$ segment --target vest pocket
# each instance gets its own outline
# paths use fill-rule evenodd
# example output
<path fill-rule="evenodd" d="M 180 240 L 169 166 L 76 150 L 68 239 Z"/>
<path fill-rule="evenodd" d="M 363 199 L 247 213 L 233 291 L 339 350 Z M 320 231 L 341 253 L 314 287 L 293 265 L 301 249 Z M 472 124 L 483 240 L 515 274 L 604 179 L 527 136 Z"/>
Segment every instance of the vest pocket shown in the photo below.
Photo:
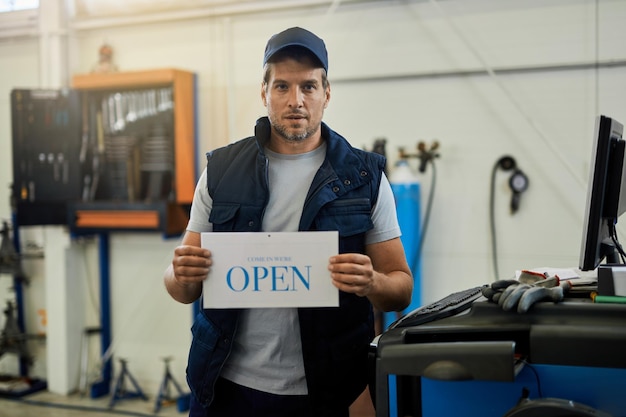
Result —
<path fill-rule="evenodd" d="M 215 231 L 234 231 L 235 224 L 234 220 L 237 214 L 240 209 L 241 205 L 236 203 L 226 204 L 214 203 L 209 216 L 209 222 L 212 223 Z"/>
<path fill-rule="evenodd" d="M 315 220 L 316 229 L 321 231 L 332 230 L 337 230 L 342 238 L 365 233 L 373 228 L 373 223 L 371 219 L 371 202 L 369 198 L 353 198 L 351 199 L 341 199 L 335 200 L 324 206 L 319 212 Z"/>
<path fill-rule="evenodd" d="M 247 204 L 237 203 L 214 203 L 208 220 L 213 224 L 213 231 L 220 232 L 260 232 L 261 222 L 260 214 L 264 207 Z"/>
<path fill-rule="evenodd" d="M 203 402 L 212 395 L 213 385 L 219 371 L 218 369 L 211 369 L 216 367 L 214 356 L 217 344 L 221 334 L 201 312 L 196 317 L 191 329 L 193 337 L 189 353 L 187 368 L 187 380 L 191 390 L 199 401 Z"/>

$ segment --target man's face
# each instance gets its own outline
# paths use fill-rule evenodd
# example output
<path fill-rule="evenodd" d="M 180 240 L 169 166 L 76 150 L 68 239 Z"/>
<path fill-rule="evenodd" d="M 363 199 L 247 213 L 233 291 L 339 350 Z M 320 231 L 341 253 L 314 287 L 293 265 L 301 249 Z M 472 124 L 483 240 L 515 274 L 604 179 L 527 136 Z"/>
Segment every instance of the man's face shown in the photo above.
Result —
<path fill-rule="evenodd" d="M 324 110 L 327 106 L 330 98 L 330 86 L 324 88 L 322 80 L 323 69 L 317 68 L 307 60 L 301 62 L 291 59 L 287 59 L 273 64 L 267 84 L 262 87 L 262 100 L 268 110 L 268 114 L 274 133 L 288 142 L 302 142 L 319 133 Z"/>

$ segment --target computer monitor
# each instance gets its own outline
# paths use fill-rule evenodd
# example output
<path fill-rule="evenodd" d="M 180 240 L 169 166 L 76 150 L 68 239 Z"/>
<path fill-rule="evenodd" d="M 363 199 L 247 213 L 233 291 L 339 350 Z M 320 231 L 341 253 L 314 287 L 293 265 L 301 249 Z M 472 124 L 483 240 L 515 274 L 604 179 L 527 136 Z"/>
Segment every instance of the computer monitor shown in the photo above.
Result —
<path fill-rule="evenodd" d="M 609 264 L 620 264 L 620 255 L 624 253 L 617 239 L 616 226 L 618 217 L 626 211 L 626 172 L 624 168 L 624 156 L 625 142 L 623 138 L 623 125 L 614 119 L 601 115 L 596 118 L 589 178 L 581 249 L 579 261 L 579 268 L 584 271 L 593 270 L 604 260 Z"/>

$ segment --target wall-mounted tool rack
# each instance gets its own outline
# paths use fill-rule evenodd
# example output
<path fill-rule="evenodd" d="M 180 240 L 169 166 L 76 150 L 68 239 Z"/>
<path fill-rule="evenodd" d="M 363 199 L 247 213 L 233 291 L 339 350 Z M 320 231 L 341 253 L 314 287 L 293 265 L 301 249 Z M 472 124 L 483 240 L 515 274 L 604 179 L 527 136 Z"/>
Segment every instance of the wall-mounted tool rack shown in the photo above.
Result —
<path fill-rule="evenodd" d="M 12 91 L 14 163 L 14 195 L 18 224 L 68 224 L 71 229 L 80 232 L 95 232 L 115 230 L 161 231 L 169 235 L 181 233 L 185 228 L 196 181 L 195 162 L 195 74 L 175 69 L 159 69 L 146 71 L 77 75 L 72 78 L 72 89 L 62 91 L 48 90 L 16 90 Z"/>

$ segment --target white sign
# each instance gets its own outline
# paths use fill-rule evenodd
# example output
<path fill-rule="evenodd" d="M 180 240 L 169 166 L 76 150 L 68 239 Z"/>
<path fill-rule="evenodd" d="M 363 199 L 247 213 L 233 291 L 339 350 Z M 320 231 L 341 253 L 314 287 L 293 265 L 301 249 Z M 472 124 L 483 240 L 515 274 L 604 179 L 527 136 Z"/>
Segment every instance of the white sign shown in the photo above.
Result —
<path fill-rule="evenodd" d="M 339 293 L 337 288 L 332 285 L 328 265 L 329 258 L 338 253 L 338 232 L 332 232 L 234 233 L 201 233 L 201 246 L 211 251 L 213 264 L 203 286 L 203 308 L 257 308 L 280 307 L 337 307 L 339 303 Z"/>

